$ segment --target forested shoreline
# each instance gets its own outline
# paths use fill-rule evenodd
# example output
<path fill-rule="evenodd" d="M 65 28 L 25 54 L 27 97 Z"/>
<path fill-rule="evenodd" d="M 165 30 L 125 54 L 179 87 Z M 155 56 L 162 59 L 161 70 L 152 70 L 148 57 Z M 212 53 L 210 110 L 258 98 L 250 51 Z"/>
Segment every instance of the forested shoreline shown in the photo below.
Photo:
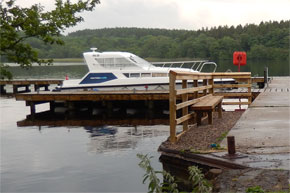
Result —
<path fill-rule="evenodd" d="M 97 47 L 99 51 L 126 51 L 131 52 L 144 58 L 193 58 L 219 60 L 232 59 L 232 55 L 234 51 L 246 51 L 248 59 L 265 60 L 289 60 L 289 34 L 290 20 L 277 22 L 279 21 L 262 22 L 258 25 L 252 24 L 233 26 L 222 26 L 210 28 L 204 28 L 196 31 L 184 30 L 153 29 L 141 28 L 119 28 L 89 29 L 77 31 L 62 37 L 65 43 L 63 46 L 55 45 L 44 45 L 40 40 L 34 39 L 30 39 L 26 42 L 39 51 L 39 57 L 44 58 L 81 58 L 83 52 L 88 51 L 92 47 Z"/>

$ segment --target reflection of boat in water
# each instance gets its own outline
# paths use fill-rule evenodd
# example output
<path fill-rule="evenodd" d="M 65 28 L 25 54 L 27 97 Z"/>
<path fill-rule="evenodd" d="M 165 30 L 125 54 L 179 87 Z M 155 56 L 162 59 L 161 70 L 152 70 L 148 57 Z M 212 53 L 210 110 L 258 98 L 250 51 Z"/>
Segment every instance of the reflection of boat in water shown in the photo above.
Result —
<path fill-rule="evenodd" d="M 30 119 L 29 117 L 22 121 L 17 122 L 18 127 L 24 127 L 31 128 L 36 125 L 38 130 L 49 129 L 52 127 L 60 127 L 65 128 L 67 127 L 70 132 L 73 129 L 85 129 L 89 136 L 89 139 L 87 143 L 88 152 L 93 153 L 114 153 L 120 150 L 128 150 L 136 148 L 141 139 L 146 139 L 162 136 L 167 137 L 169 136 L 168 123 L 168 117 L 164 117 L 163 114 L 152 119 L 147 119 L 142 115 L 143 119 L 139 115 L 136 117 L 129 117 L 125 119 L 122 117 L 113 117 L 105 119 L 106 118 L 86 114 L 81 116 L 66 117 L 64 114 L 47 112 L 36 113 L 34 117 Z"/>
<path fill-rule="evenodd" d="M 84 129 L 86 129 L 90 134 L 91 132 L 91 137 L 103 136 L 108 135 L 113 135 L 117 133 L 117 128 L 113 127 L 107 127 L 103 126 L 99 127 L 85 126 Z"/>
<path fill-rule="evenodd" d="M 169 81 L 168 72 L 173 69 L 181 71 L 194 72 L 201 72 L 205 65 L 213 65 L 214 67 L 213 71 L 215 71 L 217 66 L 214 62 L 202 61 L 191 61 L 173 62 L 151 63 L 131 53 L 125 52 L 96 52 L 96 48 L 92 48 L 92 52 L 87 52 L 83 54 L 86 63 L 88 67 L 89 71 L 81 80 L 65 80 L 62 86 L 57 87 L 57 90 L 73 89 L 80 90 L 113 90 L 136 89 L 141 90 L 168 89 Z"/>
<path fill-rule="evenodd" d="M 127 127 L 121 126 L 116 127 L 108 126 L 103 126 L 101 131 L 99 126 L 95 131 L 93 128 L 93 133 L 91 135 L 91 139 L 88 145 L 88 152 L 93 153 L 101 153 L 99 152 L 105 153 L 116 152 L 116 151 L 133 149 L 137 148 L 139 142 L 143 139 L 148 138 L 147 139 L 160 136 L 164 136 L 166 138 L 169 134 L 168 126 L 160 125 L 156 125 L 152 126 L 137 126 L 132 127 L 126 126 Z M 108 134 L 113 131 L 114 134 Z M 86 131 L 91 132 L 92 130 L 88 130 Z M 95 133 L 97 130 L 97 136 Z M 102 132 L 100 136 L 100 131 Z M 108 130 L 104 132 L 104 130 Z"/>

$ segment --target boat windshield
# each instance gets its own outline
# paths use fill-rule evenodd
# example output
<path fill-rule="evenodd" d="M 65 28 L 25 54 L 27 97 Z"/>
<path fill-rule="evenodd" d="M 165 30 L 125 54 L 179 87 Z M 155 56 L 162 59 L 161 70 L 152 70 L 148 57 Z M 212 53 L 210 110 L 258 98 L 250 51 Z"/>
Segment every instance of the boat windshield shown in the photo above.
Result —
<path fill-rule="evenodd" d="M 138 66 L 142 67 L 143 68 L 149 68 L 151 65 L 152 64 L 147 61 L 135 55 L 131 55 L 129 58 L 133 63 L 138 64 Z"/>

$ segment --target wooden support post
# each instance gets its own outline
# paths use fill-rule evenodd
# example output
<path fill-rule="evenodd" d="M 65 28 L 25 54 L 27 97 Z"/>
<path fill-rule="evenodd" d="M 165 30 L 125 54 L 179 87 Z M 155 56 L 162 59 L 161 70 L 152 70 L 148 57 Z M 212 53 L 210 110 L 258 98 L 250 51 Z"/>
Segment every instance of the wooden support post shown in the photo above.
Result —
<path fill-rule="evenodd" d="M 106 109 L 107 115 L 108 117 L 112 117 L 113 111 L 113 103 L 110 101 L 106 101 Z"/>
<path fill-rule="evenodd" d="M 197 111 L 197 126 L 201 125 L 201 121 L 203 114 L 203 112 L 201 111 Z"/>
<path fill-rule="evenodd" d="M 44 85 L 44 87 L 45 89 L 44 88 L 45 91 L 49 91 L 49 85 Z"/>
<path fill-rule="evenodd" d="M 18 92 L 18 86 L 17 85 L 13 85 L 13 94 L 17 94 Z"/>
<path fill-rule="evenodd" d="M 176 93 L 175 89 L 176 85 L 175 86 L 176 76 L 174 74 L 170 73 L 169 74 L 170 83 L 169 86 L 169 96 L 170 114 L 170 141 L 171 143 L 175 143 L 176 141 Z"/>
<path fill-rule="evenodd" d="M 182 116 L 184 116 L 188 114 L 188 106 L 187 106 L 183 108 L 182 109 Z M 183 131 L 189 130 L 188 129 L 188 120 L 187 120 L 183 122 Z M 183 94 L 182 97 L 182 102 L 184 102 L 188 101 L 188 94 L 186 93 L 187 94 Z M 182 88 L 185 89 L 187 88 L 187 80 L 182 80 Z"/>
<path fill-rule="evenodd" d="M 194 80 L 194 87 L 198 87 L 198 80 Z M 198 91 L 197 91 L 195 92 L 194 93 L 194 98 L 198 98 Z"/>
<path fill-rule="evenodd" d="M 207 86 L 207 79 L 204 79 L 203 82 L 203 86 Z M 207 90 L 206 88 L 203 92 L 203 96 L 205 96 L 207 94 Z"/>
<path fill-rule="evenodd" d="M 71 101 L 67 101 L 67 107 L 69 111 L 71 111 L 75 110 L 75 103 Z"/>
<path fill-rule="evenodd" d="M 33 102 L 29 102 L 30 110 L 32 119 L 33 118 L 34 118 L 36 112 L 35 103 Z"/>
<path fill-rule="evenodd" d="M 154 114 L 154 101 L 150 100 L 151 101 L 147 101 L 147 105 L 148 109 L 147 114 L 147 118 L 152 119 Z"/>
<path fill-rule="evenodd" d="M 56 106 L 54 101 L 50 101 L 50 112 L 55 112 L 55 106 Z"/>
<path fill-rule="evenodd" d="M 209 85 L 213 86 L 211 87 L 213 88 L 209 89 L 209 94 L 214 94 L 214 83 L 213 78 L 211 79 L 209 79 Z"/>
<path fill-rule="evenodd" d="M 30 85 L 25 85 L 25 92 L 30 92 L 30 88 L 29 90 Z"/>
<path fill-rule="evenodd" d="M 213 112 L 214 111 L 210 110 L 207 112 L 208 116 L 208 124 L 212 125 L 213 123 Z"/>
<path fill-rule="evenodd" d="M 155 101 L 151 100 L 146 102 L 148 102 L 148 109 L 152 111 L 153 111 L 154 107 L 154 102 Z"/>
<path fill-rule="evenodd" d="M 222 100 L 218 105 L 218 117 L 221 118 L 222 118 Z"/>
<path fill-rule="evenodd" d="M 40 88 L 40 86 L 36 84 L 34 84 L 34 91 L 37 92 Z"/>
<path fill-rule="evenodd" d="M 6 94 L 5 86 L 7 85 L 0 85 L 0 94 Z"/>

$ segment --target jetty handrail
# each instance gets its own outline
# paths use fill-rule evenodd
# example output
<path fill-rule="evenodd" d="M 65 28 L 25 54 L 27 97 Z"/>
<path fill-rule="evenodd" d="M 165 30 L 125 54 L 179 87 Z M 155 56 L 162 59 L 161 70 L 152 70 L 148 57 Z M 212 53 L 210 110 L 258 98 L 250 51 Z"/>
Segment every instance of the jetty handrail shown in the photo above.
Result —
<path fill-rule="evenodd" d="M 224 96 L 225 98 L 234 97 L 243 97 L 248 99 L 248 102 L 223 102 L 223 105 L 234 105 L 251 104 L 251 100 L 252 96 L 251 91 L 251 73 L 246 72 L 238 73 L 210 73 L 190 72 L 186 72 L 170 70 L 169 75 L 169 99 L 170 121 L 170 141 L 173 143 L 177 142 L 182 135 L 188 130 L 189 126 L 189 120 L 195 117 L 195 112 L 189 112 L 189 107 L 197 103 L 207 97 L 211 95 Z M 239 88 L 243 87 L 247 88 L 247 92 L 241 93 L 229 93 L 215 92 L 215 89 L 230 88 L 235 88 Z M 237 82 L 234 84 L 216 84 L 213 82 L 219 79 L 221 80 L 226 78 L 230 78 Z M 183 128 L 182 133 L 176 134 L 176 126 L 179 124 L 183 124 Z M 177 111 L 182 109 L 182 116 L 177 118 Z M 182 88 L 177 88 L 176 83 L 182 81 Z M 189 83 L 192 83 L 192 87 L 188 87 Z M 199 84 L 199 81 L 202 81 L 202 84 Z"/>
<path fill-rule="evenodd" d="M 240 101 L 234 102 L 223 102 L 223 105 L 250 105 L 252 101 L 252 93 L 251 89 L 252 83 L 251 73 L 249 72 L 229 72 L 225 73 L 213 73 L 213 78 L 216 80 L 230 79 L 229 78 L 236 80 L 234 84 L 227 84 L 223 82 L 223 84 L 213 84 L 214 91 L 214 95 L 220 96 L 224 96 L 224 98 L 231 98 L 246 99 L 249 101 L 245 102 Z M 226 92 L 216 91 L 214 90 L 228 89 L 232 89 L 234 88 L 239 88 L 238 92 Z"/>
<path fill-rule="evenodd" d="M 200 101 L 204 97 L 206 97 L 208 93 L 212 95 L 213 93 L 213 78 L 212 73 L 204 73 L 184 72 L 180 72 L 171 70 L 169 73 L 170 84 L 169 85 L 169 92 L 170 122 L 170 142 L 174 143 L 188 130 L 189 120 L 193 118 L 195 113 L 189 113 L 189 107 L 194 104 Z M 183 130 L 180 134 L 176 135 L 176 125 L 183 123 Z M 182 89 L 176 89 L 176 82 L 182 80 Z M 182 109 L 182 116 L 179 118 L 177 118 L 177 110 L 179 110 Z M 188 82 L 189 80 L 193 81 L 193 87 L 188 89 Z M 194 98 L 189 100 L 189 93 L 194 93 Z M 177 100 L 181 94 L 181 103 L 177 104 Z M 202 80 L 202 86 L 198 86 L 198 80 Z M 199 92 L 202 92 L 202 97 L 198 98 Z"/>

